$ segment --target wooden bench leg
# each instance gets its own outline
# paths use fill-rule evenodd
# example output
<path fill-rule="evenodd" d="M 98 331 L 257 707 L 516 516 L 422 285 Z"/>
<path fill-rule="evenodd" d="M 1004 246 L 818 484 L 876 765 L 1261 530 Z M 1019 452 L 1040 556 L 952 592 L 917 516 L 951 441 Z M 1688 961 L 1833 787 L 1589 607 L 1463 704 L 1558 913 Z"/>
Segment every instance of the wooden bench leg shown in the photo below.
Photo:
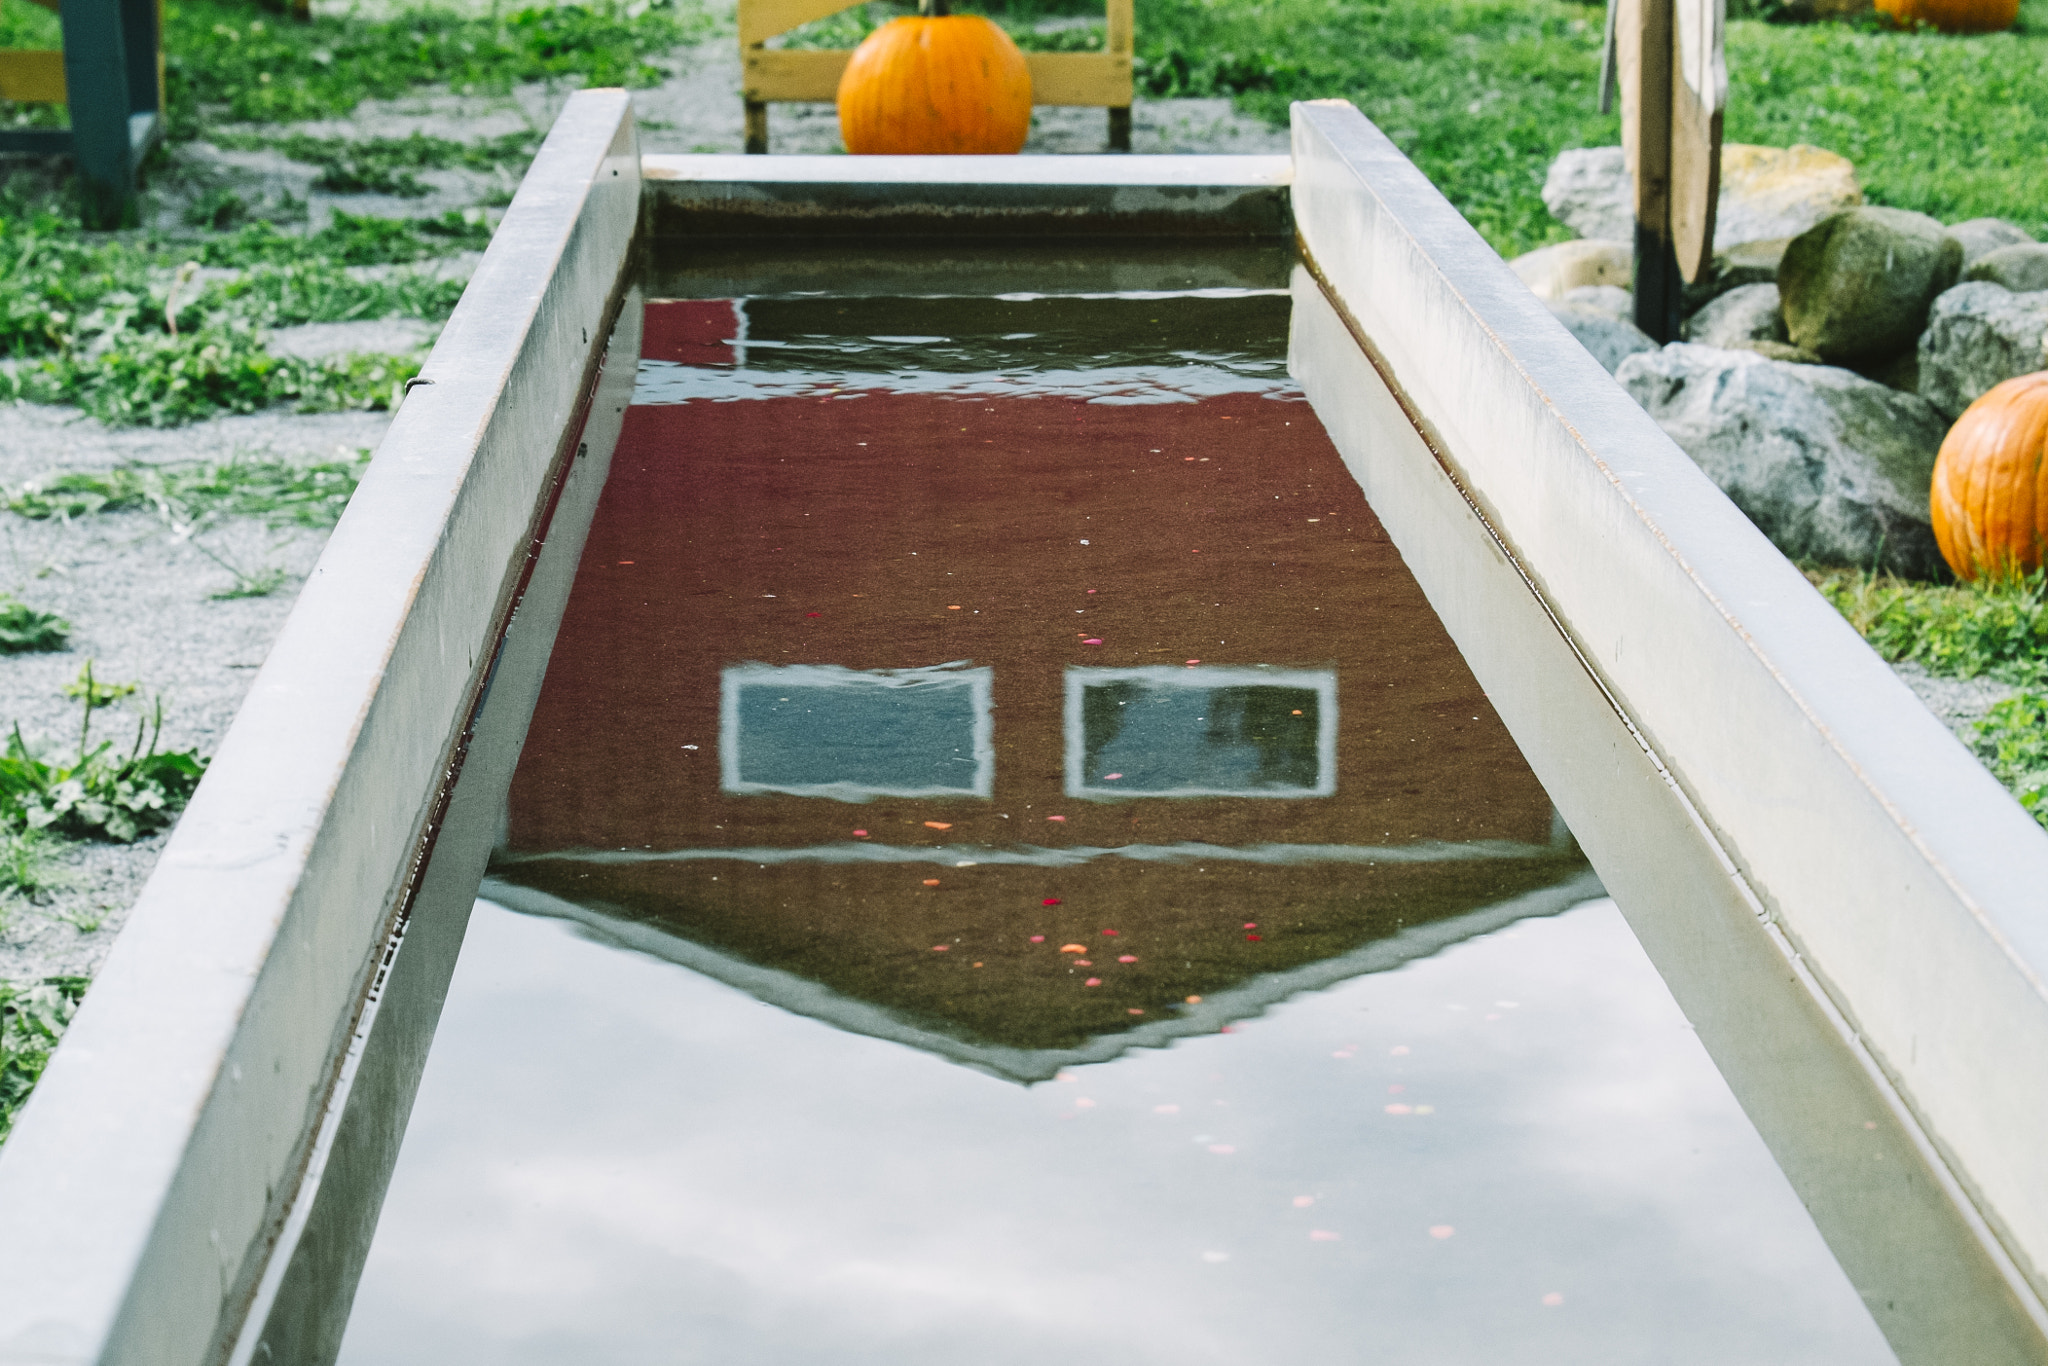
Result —
<path fill-rule="evenodd" d="M 1132 110 L 1129 106 L 1119 107 L 1108 107 L 1108 146 L 1111 151 L 1127 153 L 1132 150 Z"/>
<path fill-rule="evenodd" d="M 63 55 L 74 164 L 79 186 L 82 222 L 91 229 L 125 226 L 135 218 L 133 169 L 134 161 L 129 118 L 131 110 L 124 7 L 119 0 L 66 0 L 61 13 L 64 38 Z"/>
<path fill-rule="evenodd" d="M 765 101 L 744 101 L 745 115 L 745 152 L 749 154 L 766 154 L 769 149 L 768 106 Z"/>

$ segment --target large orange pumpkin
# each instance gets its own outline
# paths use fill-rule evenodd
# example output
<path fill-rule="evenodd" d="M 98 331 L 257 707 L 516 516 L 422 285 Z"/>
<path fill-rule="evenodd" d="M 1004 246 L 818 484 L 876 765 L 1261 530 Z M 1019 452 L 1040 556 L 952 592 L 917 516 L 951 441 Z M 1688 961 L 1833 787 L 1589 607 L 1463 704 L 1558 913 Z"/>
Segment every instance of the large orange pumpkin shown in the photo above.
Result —
<path fill-rule="evenodd" d="M 1943 32 L 1956 33 L 1976 33 L 2001 31 L 2012 27 L 2018 17 L 2019 0 L 1875 0 L 1876 8 L 1904 27 L 1925 23 Z"/>
<path fill-rule="evenodd" d="M 1972 403 L 1949 431 L 1938 453 L 1930 491 L 1932 524 L 1942 555 L 1961 580 L 2031 573 L 2041 568 L 2048 543 L 2048 371 L 2005 380 Z"/>
<path fill-rule="evenodd" d="M 1030 74 L 1023 55 L 1001 27 L 981 16 L 947 15 L 941 1 L 922 16 L 896 18 L 869 35 L 854 52 L 838 86 L 837 103 L 844 144 L 854 154 L 1015 154 L 1029 133 L 1032 102 Z"/>

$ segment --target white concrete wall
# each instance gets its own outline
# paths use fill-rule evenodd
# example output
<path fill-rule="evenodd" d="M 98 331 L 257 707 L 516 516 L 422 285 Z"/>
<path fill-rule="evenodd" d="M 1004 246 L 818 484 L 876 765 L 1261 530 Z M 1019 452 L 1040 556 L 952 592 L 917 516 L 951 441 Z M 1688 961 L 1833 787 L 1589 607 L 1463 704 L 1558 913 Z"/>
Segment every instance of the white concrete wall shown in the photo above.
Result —
<path fill-rule="evenodd" d="M 1297 289 L 1295 368 L 1394 537 L 1527 754 L 1894 1341 L 1928 1361 L 2042 1360 L 2038 1296 L 2048 1256 L 2048 838 L 1795 570 L 1573 340 L 1401 153 L 1348 104 L 1296 106 L 1294 212 L 1304 250 L 1323 287 Z M 1955 1177 L 1997 1235 L 1946 1253 L 2011 1281 L 2011 1330 L 1966 1351 L 1959 1287 L 1901 1248 L 1913 1237 L 1941 1238 L 1926 1188 Z M 1895 1116 L 1862 1114 L 1854 1066 L 1873 1067 L 1905 1103 Z M 1895 1141 L 1865 1152 L 1858 1136 L 1879 1119 Z"/>
<path fill-rule="evenodd" d="M 215 1359 L 234 1330 L 299 1174 L 379 953 L 405 900 L 465 722 L 471 713 L 575 412 L 586 397 L 637 219 L 641 177 L 625 93 L 599 90 L 575 96 L 548 139 L 317 566 L 78 1017 L 0 1156 L 0 1363 L 125 1363 L 176 1366 Z"/>

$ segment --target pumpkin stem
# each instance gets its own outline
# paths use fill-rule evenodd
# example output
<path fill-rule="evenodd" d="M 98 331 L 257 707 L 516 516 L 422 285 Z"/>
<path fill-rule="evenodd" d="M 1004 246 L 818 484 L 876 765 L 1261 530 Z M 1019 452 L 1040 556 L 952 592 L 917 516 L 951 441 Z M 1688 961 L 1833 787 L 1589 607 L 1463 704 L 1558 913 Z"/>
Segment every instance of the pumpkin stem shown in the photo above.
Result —
<path fill-rule="evenodd" d="M 947 17 L 950 12 L 947 0 L 920 0 L 920 14 L 925 17 Z"/>

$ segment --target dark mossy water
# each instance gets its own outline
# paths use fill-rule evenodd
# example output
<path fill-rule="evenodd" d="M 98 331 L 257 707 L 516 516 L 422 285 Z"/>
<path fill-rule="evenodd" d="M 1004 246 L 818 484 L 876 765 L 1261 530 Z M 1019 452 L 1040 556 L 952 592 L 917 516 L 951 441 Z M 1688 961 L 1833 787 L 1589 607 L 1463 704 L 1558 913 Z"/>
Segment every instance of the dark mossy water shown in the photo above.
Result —
<path fill-rule="evenodd" d="M 1186 262 L 1023 253 L 915 262 L 700 256 L 651 270 L 639 386 L 594 524 L 358 1298 L 344 1362 L 473 1362 L 1890 1362 L 1892 1353 L 1596 880 L 1286 372 L 1288 258 L 1251 251 Z"/>

